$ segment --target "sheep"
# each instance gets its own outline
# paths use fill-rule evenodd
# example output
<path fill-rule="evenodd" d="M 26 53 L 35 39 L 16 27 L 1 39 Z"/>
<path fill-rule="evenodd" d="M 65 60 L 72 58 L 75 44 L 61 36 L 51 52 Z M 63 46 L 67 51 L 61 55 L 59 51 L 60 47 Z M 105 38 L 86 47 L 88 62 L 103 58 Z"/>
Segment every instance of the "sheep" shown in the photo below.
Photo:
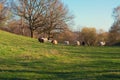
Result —
<path fill-rule="evenodd" d="M 102 41 L 98 44 L 100 44 L 100 46 L 105 46 L 106 44 L 106 43 Z"/>
<path fill-rule="evenodd" d="M 54 45 L 58 44 L 57 40 L 52 40 L 51 43 L 56 44 Z"/>
<path fill-rule="evenodd" d="M 40 43 L 44 43 L 44 39 L 42 38 L 38 38 L 38 40 Z"/>
<path fill-rule="evenodd" d="M 69 41 L 64 41 L 65 46 L 66 45 L 69 45 L 70 44 Z"/>
<path fill-rule="evenodd" d="M 84 41 L 83 40 L 81 44 L 84 46 L 86 45 Z"/>
<path fill-rule="evenodd" d="M 38 38 L 38 41 L 42 43 L 47 42 L 49 40 L 46 38 Z"/>
<path fill-rule="evenodd" d="M 48 38 L 43 38 L 44 42 L 48 42 Z"/>
<path fill-rule="evenodd" d="M 75 41 L 75 45 L 80 46 L 80 42 L 79 41 Z"/>

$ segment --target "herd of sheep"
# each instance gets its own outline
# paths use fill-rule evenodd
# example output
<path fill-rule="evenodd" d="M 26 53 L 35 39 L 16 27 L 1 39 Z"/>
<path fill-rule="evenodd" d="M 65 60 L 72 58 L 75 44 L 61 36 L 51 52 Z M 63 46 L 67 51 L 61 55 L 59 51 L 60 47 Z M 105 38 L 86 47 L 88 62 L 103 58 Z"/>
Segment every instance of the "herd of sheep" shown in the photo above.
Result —
<path fill-rule="evenodd" d="M 56 45 L 58 44 L 58 41 L 54 39 L 50 40 L 47 38 L 38 38 L 38 40 L 41 44 L 42 43 L 48 42 Z M 75 45 L 79 46 L 82 45 L 84 46 L 85 44 L 85 42 L 80 43 L 79 41 L 75 41 L 74 44 Z M 102 42 L 99 42 L 100 47 L 101 46 L 105 46 L 106 44 L 107 43 L 100 41 Z M 66 45 L 70 45 L 70 42 L 68 41 L 64 41 L 65 46 Z"/>

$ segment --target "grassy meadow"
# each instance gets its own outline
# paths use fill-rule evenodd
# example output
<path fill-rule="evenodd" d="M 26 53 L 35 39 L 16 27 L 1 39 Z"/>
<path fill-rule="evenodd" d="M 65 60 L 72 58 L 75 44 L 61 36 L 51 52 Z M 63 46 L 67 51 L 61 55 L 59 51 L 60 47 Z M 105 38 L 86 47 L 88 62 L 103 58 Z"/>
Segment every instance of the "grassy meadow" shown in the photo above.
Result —
<path fill-rule="evenodd" d="M 46 44 L 39 43 L 37 39 L 33 39 L 21 36 L 16 35 L 2 31 L 0 31 L 0 80 L 120 80 L 120 47 L 93 47 L 73 46 L 67 46 L 59 44 L 60 45 L 53 45 L 49 43 L 44 43 Z"/>

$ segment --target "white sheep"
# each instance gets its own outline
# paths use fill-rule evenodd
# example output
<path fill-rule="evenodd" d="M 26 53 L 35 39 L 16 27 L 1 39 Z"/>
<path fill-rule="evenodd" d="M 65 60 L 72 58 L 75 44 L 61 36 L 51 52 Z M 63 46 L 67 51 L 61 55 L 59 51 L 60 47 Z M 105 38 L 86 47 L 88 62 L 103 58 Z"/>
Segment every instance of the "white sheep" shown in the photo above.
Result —
<path fill-rule="evenodd" d="M 58 44 L 57 40 L 52 40 L 51 43 L 56 44 L 54 45 Z"/>
<path fill-rule="evenodd" d="M 69 41 L 64 41 L 65 46 L 66 45 L 69 45 L 70 44 Z"/>
<path fill-rule="evenodd" d="M 100 44 L 100 46 L 105 46 L 107 44 L 105 42 L 101 41 Z"/>
<path fill-rule="evenodd" d="M 76 40 L 75 45 L 80 46 L 80 42 L 78 40 L 77 42 Z"/>

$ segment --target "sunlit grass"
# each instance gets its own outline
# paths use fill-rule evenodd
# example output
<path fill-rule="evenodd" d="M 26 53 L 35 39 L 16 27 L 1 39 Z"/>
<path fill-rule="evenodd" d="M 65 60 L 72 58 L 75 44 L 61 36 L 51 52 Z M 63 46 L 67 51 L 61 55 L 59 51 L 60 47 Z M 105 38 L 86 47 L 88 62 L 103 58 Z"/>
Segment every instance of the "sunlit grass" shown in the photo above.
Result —
<path fill-rule="evenodd" d="M 15 35 L 2 31 L 0 31 L 0 79 L 23 80 L 28 79 L 35 80 L 33 79 L 44 80 L 119 80 L 120 78 L 120 47 L 91 47 L 73 46 L 57 45 L 53 45 L 49 43 L 47 43 L 43 44 L 38 42 L 37 39 L 33 39 L 26 37 Z"/>

